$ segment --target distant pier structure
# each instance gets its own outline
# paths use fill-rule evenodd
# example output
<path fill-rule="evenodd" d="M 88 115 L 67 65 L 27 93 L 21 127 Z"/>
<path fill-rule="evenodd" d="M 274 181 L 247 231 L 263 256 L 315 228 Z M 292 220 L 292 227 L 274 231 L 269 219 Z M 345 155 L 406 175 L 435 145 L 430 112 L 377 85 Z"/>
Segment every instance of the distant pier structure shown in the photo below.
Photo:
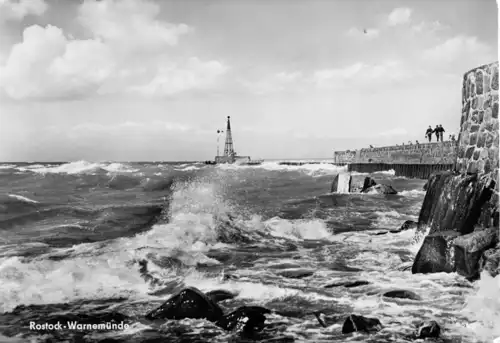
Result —
<path fill-rule="evenodd" d="M 217 150 L 217 155 L 215 158 L 215 164 L 226 163 L 234 163 L 238 161 L 243 161 L 247 162 L 251 161 L 250 156 L 238 156 L 234 149 L 233 141 L 232 137 L 230 120 L 230 116 L 227 117 L 226 134 L 224 152 L 221 157 L 218 153 L 218 147 Z"/>

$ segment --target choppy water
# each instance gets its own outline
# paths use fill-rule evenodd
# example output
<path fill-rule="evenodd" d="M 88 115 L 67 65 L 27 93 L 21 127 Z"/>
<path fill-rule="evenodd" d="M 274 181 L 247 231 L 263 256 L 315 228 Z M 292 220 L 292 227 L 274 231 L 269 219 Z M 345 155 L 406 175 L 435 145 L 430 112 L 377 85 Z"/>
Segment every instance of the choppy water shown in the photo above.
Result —
<path fill-rule="evenodd" d="M 379 231 L 397 229 L 407 219 L 416 220 L 424 197 L 423 181 L 397 178 L 389 173 L 373 173 L 375 179 L 388 181 L 401 193 L 397 195 L 328 194 L 331 181 L 340 168 L 327 164 L 293 167 L 267 162 L 260 166 L 207 166 L 195 163 L 160 164 L 156 163 L 92 163 L 80 161 L 66 164 L 0 164 L 0 314 L 0 341 L 19 342 L 90 341 L 157 342 L 236 342 L 236 337 L 203 320 L 186 320 L 152 324 L 143 319 L 144 314 L 185 286 L 195 286 L 204 291 L 223 289 L 237 292 L 239 296 L 221 304 L 227 312 L 241 305 L 261 305 L 282 313 L 268 316 L 268 336 L 294 338 L 296 342 L 407 342 L 416 325 L 424 319 L 435 319 L 442 325 L 444 342 L 489 342 L 500 335 L 500 279 L 486 276 L 472 285 L 456 274 L 413 275 L 407 271 L 422 241 L 413 230 L 393 234 L 375 235 Z M 44 332 L 29 330 L 29 320 L 41 324 L 51 319 L 104 321 L 127 316 L 128 329 L 109 331 L 70 331 Z M 376 334 L 341 335 L 343 318 L 352 313 L 379 318 L 385 328 Z M 422 301 L 386 299 L 380 293 L 394 289 L 410 290 L 422 296 Z M 354 288 L 323 288 L 329 283 L 364 279 L 370 284 Z M 158 282 L 145 281 L 137 261 L 147 259 L 149 271 Z M 311 312 L 323 310 L 330 326 L 322 329 Z M 297 269 L 313 274 L 303 278 L 290 278 Z"/>

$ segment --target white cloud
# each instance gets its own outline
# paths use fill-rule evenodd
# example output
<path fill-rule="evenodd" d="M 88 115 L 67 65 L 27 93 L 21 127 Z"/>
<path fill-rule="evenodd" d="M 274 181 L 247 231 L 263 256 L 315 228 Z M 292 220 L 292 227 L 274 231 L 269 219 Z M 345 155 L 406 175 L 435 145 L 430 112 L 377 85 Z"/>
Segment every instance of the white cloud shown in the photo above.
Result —
<path fill-rule="evenodd" d="M 495 55 L 490 46 L 478 40 L 477 37 L 465 36 L 461 35 L 449 39 L 438 45 L 423 52 L 423 58 L 430 61 L 437 62 L 447 63 L 459 61 L 473 66 L 488 63 L 495 59 Z"/>
<path fill-rule="evenodd" d="M 201 61 L 197 58 L 191 58 L 185 66 L 181 66 L 173 64 L 168 66 L 161 67 L 156 76 L 147 84 L 130 88 L 130 91 L 137 92 L 147 95 L 172 95 L 190 89 L 205 89 L 214 86 L 220 76 L 226 73 L 228 67 L 217 61 L 211 61 L 205 62 Z"/>
<path fill-rule="evenodd" d="M 341 88 L 347 85 L 367 85 L 388 82 L 397 81 L 417 76 L 423 73 L 398 61 L 389 60 L 383 63 L 377 64 L 367 64 L 359 62 L 342 68 L 326 69 L 316 71 L 313 76 L 313 82 L 320 88 Z"/>
<path fill-rule="evenodd" d="M 380 32 L 378 29 L 371 28 L 365 29 L 361 29 L 353 27 L 354 28 L 349 29 L 347 33 L 348 36 L 355 37 L 360 37 L 367 38 L 369 39 L 378 37 Z"/>
<path fill-rule="evenodd" d="M 91 122 L 78 124 L 79 125 L 74 126 L 68 130 L 70 136 L 75 137 L 91 135 L 97 133 L 101 134 L 105 132 L 109 134 L 124 134 L 132 132 L 142 133 L 155 131 L 158 132 L 165 131 L 182 133 L 188 131 L 195 130 L 190 126 L 182 123 L 161 121 L 141 122 L 127 121 L 121 123 L 106 125 Z"/>
<path fill-rule="evenodd" d="M 435 32 L 444 30 L 449 28 L 448 26 L 441 23 L 440 21 L 428 22 L 423 21 L 418 24 L 412 26 L 412 30 L 417 33 L 421 33 L 426 32 L 435 33 Z"/>
<path fill-rule="evenodd" d="M 25 17 L 29 15 L 40 15 L 44 13 L 48 7 L 44 0 L 0 0 L 0 22 L 8 20 L 21 20 Z"/>
<path fill-rule="evenodd" d="M 303 74 L 300 72 L 281 72 L 269 76 L 255 82 L 243 81 L 243 85 L 252 92 L 256 94 L 265 94 L 283 91 L 287 90 L 296 85 L 297 81 L 303 82 Z"/>
<path fill-rule="evenodd" d="M 108 48 L 99 41 L 91 40 L 70 41 L 63 34 L 62 30 L 54 26 L 41 27 L 36 25 L 25 29 L 23 33 L 23 42 L 15 45 L 12 49 L 4 67 L 0 68 L 1 84 L 8 95 L 16 99 L 27 98 L 42 98 L 76 96 L 95 89 L 112 71 L 112 64 Z"/>
<path fill-rule="evenodd" d="M 218 61 L 203 61 L 197 58 L 174 61 L 175 53 L 172 49 L 178 42 L 180 36 L 193 30 L 185 24 L 176 25 L 155 19 L 160 9 L 158 4 L 145 0 L 103 0 L 101 1 L 85 1 L 79 8 L 78 20 L 92 37 L 88 39 L 76 39 L 64 33 L 60 28 L 49 25 L 45 27 L 31 26 L 24 30 L 22 42 L 13 46 L 3 65 L 0 65 L 0 85 L 10 97 L 17 99 L 31 98 L 54 99 L 83 97 L 95 94 L 122 92 L 134 90 L 146 95 L 157 94 L 172 95 L 183 91 L 206 89 L 216 84 L 216 79 L 227 71 L 227 67 Z"/>
<path fill-rule="evenodd" d="M 389 137 L 396 136 L 401 136 L 408 135 L 408 133 L 406 129 L 402 128 L 395 128 L 384 132 L 382 132 L 378 135 L 383 136 Z"/>
<path fill-rule="evenodd" d="M 388 19 L 388 25 L 390 26 L 394 26 L 408 23 L 409 22 L 411 18 L 412 10 L 409 8 L 396 8 L 389 14 Z"/>
<path fill-rule="evenodd" d="M 116 50 L 118 50 L 122 53 L 128 53 L 132 52 L 144 55 L 163 50 L 167 46 L 172 46 L 177 44 L 180 36 L 190 32 L 191 28 L 184 24 L 172 24 L 155 19 L 159 13 L 160 9 L 158 5 L 152 2 L 137 0 L 108 0 L 102 1 L 86 0 L 79 8 L 78 21 L 96 38 L 101 39 Z"/>

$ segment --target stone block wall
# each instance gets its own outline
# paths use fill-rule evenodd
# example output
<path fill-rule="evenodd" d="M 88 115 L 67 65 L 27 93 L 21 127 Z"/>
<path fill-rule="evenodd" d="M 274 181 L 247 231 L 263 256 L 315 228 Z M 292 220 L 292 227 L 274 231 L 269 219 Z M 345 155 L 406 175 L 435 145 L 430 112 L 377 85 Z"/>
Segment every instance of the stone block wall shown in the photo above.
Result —
<path fill-rule="evenodd" d="M 352 151 L 340 151 L 334 153 L 334 161 L 337 163 L 376 163 L 417 164 L 451 164 L 455 163 L 456 157 L 457 142 L 445 141 L 444 142 L 426 143 L 398 146 L 392 146 L 363 149 Z"/>
<path fill-rule="evenodd" d="M 469 71 L 464 75 L 462 93 L 462 113 L 460 125 L 459 144 L 456 163 L 456 169 L 461 173 L 485 173 L 494 172 L 494 175 L 498 175 L 499 159 L 499 132 L 498 109 L 499 105 L 498 101 L 499 97 L 498 91 L 499 85 L 499 62 L 487 64 Z"/>

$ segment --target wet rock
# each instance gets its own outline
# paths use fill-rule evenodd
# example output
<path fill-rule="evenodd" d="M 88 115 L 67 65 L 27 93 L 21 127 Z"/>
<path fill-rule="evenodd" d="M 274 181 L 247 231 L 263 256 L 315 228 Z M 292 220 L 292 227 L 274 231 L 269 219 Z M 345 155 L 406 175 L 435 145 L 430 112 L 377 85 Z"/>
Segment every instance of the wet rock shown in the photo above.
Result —
<path fill-rule="evenodd" d="M 453 262 L 452 247 L 453 240 L 461 234 L 454 231 L 446 231 L 444 232 L 437 232 L 426 236 L 419 251 L 416 256 L 412 268 L 412 274 L 420 273 L 427 274 L 425 273 L 453 272 L 454 268 Z"/>
<path fill-rule="evenodd" d="M 205 319 L 214 323 L 218 326 L 226 330 L 236 330 L 246 335 L 250 335 L 264 328 L 266 319 L 265 314 L 271 313 L 271 310 L 258 306 L 242 306 L 225 316 L 222 310 L 215 301 L 221 301 L 222 298 L 228 297 L 230 293 L 222 290 L 211 291 L 208 295 L 193 287 L 189 287 L 184 289 L 164 302 L 162 305 L 146 314 L 145 318 L 149 320 L 166 319 L 170 319 L 179 320 L 187 318 L 198 319 Z"/>
<path fill-rule="evenodd" d="M 470 280 L 478 279 L 480 271 L 480 266 L 479 262 L 485 251 L 496 246 L 498 242 L 498 228 L 489 228 L 480 231 L 476 231 L 466 235 L 460 236 L 453 241 L 455 257 L 455 266 L 456 272 Z"/>
<path fill-rule="evenodd" d="M 164 302 L 161 306 L 147 313 L 145 317 L 150 320 L 163 319 L 174 319 L 178 320 L 187 318 L 198 319 L 205 319 L 214 322 L 220 319 L 223 315 L 222 309 L 209 297 L 199 290 L 193 287 L 184 289 Z"/>
<path fill-rule="evenodd" d="M 418 227 L 430 227 L 429 234 L 425 239 L 415 259 L 412 269 L 412 273 L 423 273 L 452 272 L 456 271 L 470 275 L 476 274 L 475 269 L 477 264 L 470 265 L 464 262 L 464 257 L 454 258 L 455 248 L 454 240 L 459 236 L 470 234 L 474 231 L 483 210 L 484 205 L 488 203 L 493 193 L 496 182 L 491 175 L 458 175 L 453 172 L 434 173 L 429 179 L 429 185 L 419 217 Z M 461 245 L 473 246 L 464 242 Z"/>
<path fill-rule="evenodd" d="M 416 338 L 420 339 L 431 338 L 439 338 L 441 329 L 439 325 L 436 321 L 428 321 L 430 322 L 425 322 L 420 324 L 417 329 L 416 336 Z"/>
<path fill-rule="evenodd" d="M 370 282 L 362 280 L 357 280 L 359 281 L 348 282 L 344 282 L 329 284 L 325 285 L 324 288 L 344 287 L 348 288 L 352 288 L 366 285 L 370 284 Z"/>
<path fill-rule="evenodd" d="M 206 293 L 207 296 L 215 303 L 230 299 L 232 299 L 237 295 L 228 291 L 222 290 L 214 290 Z"/>
<path fill-rule="evenodd" d="M 342 333 L 345 334 L 356 332 L 356 331 L 361 332 L 374 332 L 378 331 L 382 328 L 382 324 L 378 319 L 365 317 L 352 314 L 346 319 L 343 325 L 342 329 Z"/>
<path fill-rule="evenodd" d="M 243 306 L 229 314 L 224 316 L 216 322 L 216 325 L 226 330 L 231 331 L 235 330 L 243 333 L 249 335 L 256 331 L 260 331 L 264 328 L 266 319 L 265 314 L 271 313 L 271 310 L 258 306 Z"/>
<path fill-rule="evenodd" d="M 426 182 L 423 186 L 423 190 L 426 191 L 427 191 L 428 187 L 428 181 L 426 181 Z"/>
<path fill-rule="evenodd" d="M 376 186 L 377 184 L 374 179 L 373 179 L 370 177 L 366 177 L 364 180 L 363 186 L 361 190 L 362 194 L 363 193 L 368 189 L 371 187 Z"/>
<path fill-rule="evenodd" d="M 281 271 L 277 273 L 279 275 L 288 278 L 304 278 L 310 276 L 314 274 L 314 270 L 299 268 L 301 269 L 290 269 Z"/>
<path fill-rule="evenodd" d="M 388 185 L 381 184 L 377 184 L 377 185 L 370 187 L 369 188 L 364 190 L 363 193 L 370 194 L 396 194 L 398 193 L 392 186 Z"/>
<path fill-rule="evenodd" d="M 405 290 L 392 290 L 394 291 L 385 292 L 383 295 L 384 297 L 393 298 L 407 299 L 419 301 L 421 298 L 420 296 L 413 292 Z"/>

